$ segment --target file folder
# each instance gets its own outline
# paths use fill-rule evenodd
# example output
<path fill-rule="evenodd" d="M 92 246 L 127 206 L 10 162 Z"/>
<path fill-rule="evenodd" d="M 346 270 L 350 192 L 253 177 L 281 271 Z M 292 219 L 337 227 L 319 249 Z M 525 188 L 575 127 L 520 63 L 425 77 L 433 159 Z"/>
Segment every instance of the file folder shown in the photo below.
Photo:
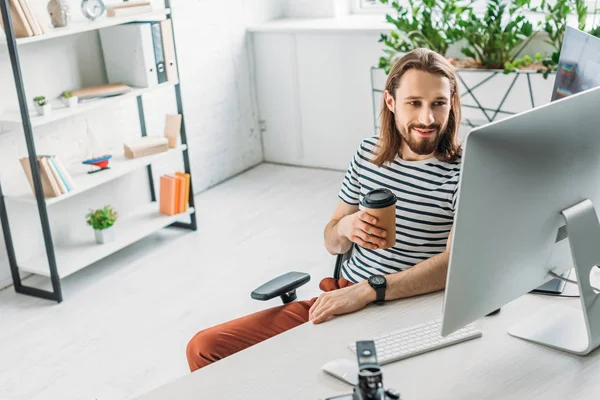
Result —
<path fill-rule="evenodd" d="M 152 87 L 158 85 L 157 62 L 154 47 L 152 28 L 150 23 L 132 23 L 100 29 L 100 36 L 106 70 L 109 82 L 120 82 L 133 87 Z"/>
<path fill-rule="evenodd" d="M 159 84 L 167 81 L 165 66 L 165 61 L 163 49 L 163 42 L 160 23 L 158 22 L 152 22 L 151 25 L 152 36 L 153 42 L 153 46 L 156 63 L 157 79 Z"/>
<path fill-rule="evenodd" d="M 160 21 L 161 30 L 162 34 L 162 39 L 165 65 L 167 80 L 174 84 L 178 83 L 178 72 L 176 62 L 175 52 L 175 48 L 173 36 L 172 23 L 171 19 L 167 19 Z"/>

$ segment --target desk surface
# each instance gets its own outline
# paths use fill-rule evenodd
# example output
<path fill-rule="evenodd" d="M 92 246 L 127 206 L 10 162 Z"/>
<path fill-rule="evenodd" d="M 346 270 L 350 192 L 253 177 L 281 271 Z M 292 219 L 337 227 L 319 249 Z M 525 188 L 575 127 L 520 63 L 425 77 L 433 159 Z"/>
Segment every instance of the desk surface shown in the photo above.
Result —
<path fill-rule="evenodd" d="M 482 319 L 477 323 L 484 335 L 480 338 L 384 366 L 384 385 L 399 390 L 403 400 L 452 399 L 529 399 L 594 399 L 600 392 L 600 349 L 585 357 L 579 357 L 521 340 L 508 335 L 507 328 L 548 304 L 560 303 L 575 307 L 580 305 L 578 298 L 558 298 L 528 294 L 505 306 L 499 315 Z M 351 392 L 350 386 L 324 373 L 320 367 L 328 361 L 338 358 L 357 359 L 346 344 L 389 331 L 406 327 L 440 317 L 443 298 L 441 292 L 420 297 L 389 302 L 382 306 L 372 305 L 356 313 L 339 317 L 320 325 L 309 323 L 293 329 L 146 394 L 139 400 L 190 399 L 322 399 L 326 397 Z"/>

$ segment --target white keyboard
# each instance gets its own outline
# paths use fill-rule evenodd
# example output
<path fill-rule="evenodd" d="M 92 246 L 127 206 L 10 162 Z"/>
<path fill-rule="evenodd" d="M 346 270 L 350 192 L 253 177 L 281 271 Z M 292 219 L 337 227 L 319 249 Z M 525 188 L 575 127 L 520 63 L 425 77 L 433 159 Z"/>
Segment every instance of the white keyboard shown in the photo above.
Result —
<path fill-rule="evenodd" d="M 372 339 L 375 343 L 378 362 L 382 365 L 414 356 L 455 344 L 476 338 L 481 337 L 482 333 L 471 325 L 464 327 L 445 337 L 441 337 L 441 319 L 432 321 L 407 328 L 387 333 Z M 356 354 L 356 344 L 354 343 L 349 345 L 351 350 Z"/>

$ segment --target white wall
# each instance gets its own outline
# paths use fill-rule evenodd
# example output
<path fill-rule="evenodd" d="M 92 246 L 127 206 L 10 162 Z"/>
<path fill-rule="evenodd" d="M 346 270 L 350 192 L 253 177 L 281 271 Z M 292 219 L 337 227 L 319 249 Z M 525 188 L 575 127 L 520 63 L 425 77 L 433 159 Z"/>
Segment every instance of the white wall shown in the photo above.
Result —
<path fill-rule="evenodd" d="M 354 16 L 344 19 L 322 19 L 310 21 L 281 21 L 253 28 L 258 100 L 261 119 L 265 128 L 263 135 L 265 161 L 294 165 L 344 170 L 362 138 L 375 134 L 371 85 L 371 68 L 377 65 L 384 46 L 378 42 L 381 33 L 389 33 L 389 28 L 380 29 L 382 16 Z M 503 75 L 493 79 L 499 85 L 491 90 L 490 107 L 496 109 L 513 77 Z M 539 99 L 550 99 L 548 83 L 539 74 L 531 81 Z M 524 50 L 532 55 L 537 51 L 547 52 L 549 48 L 539 36 Z M 514 102 L 514 96 L 524 94 L 522 100 L 529 102 L 528 86 L 526 90 L 515 90 L 509 102 Z M 385 76 L 376 73 L 375 87 L 384 87 Z M 379 113 L 382 96 L 375 94 L 375 114 Z M 459 45 L 451 49 L 449 56 L 460 57 Z M 482 118 L 471 110 L 464 109 L 470 118 Z M 464 136 L 468 129 L 465 125 L 460 133 Z"/>
<path fill-rule="evenodd" d="M 183 100 L 195 192 L 199 192 L 262 161 L 263 157 L 253 82 L 252 55 L 248 50 L 245 26 L 282 16 L 282 6 L 279 0 L 206 0 L 202 1 L 172 0 L 173 15 L 181 76 Z M 106 80 L 97 32 L 81 34 L 19 47 L 28 100 L 39 93 L 54 98 L 65 89 L 102 83 Z M 108 109 L 103 109 L 47 125 L 35 130 L 36 151 L 41 154 L 56 154 L 69 166 L 78 165 L 90 152 L 90 140 L 86 133 L 87 125 L 103 145 L 96 151 L 122 152 L 122 143 L 126 138 L 140 136 L 135 98 Z M 88 208 L 111 204 L 124 214 L 150 199 L 146 171 L 141 170 L 109 184 L 49 208 L 54 242 L 67 242 L 71 236 L 94 234 L 83 222 Z M 31 192 L 17 158 L 28 155 L 21 128 L 10 131 L 8 126 L 0 126 L 0 177 L 5 193 Z M 7 205 L 18 258 L 22 260 L 43 251 L 43 241 L 36 207 L 19 205 L 11 202 Z M 176 112 L 174 91 L 168 89 L 144 98 L 149 135 L 162 135 L 165 114 Z M 0 46 L 0 113 L 18 108 L 8 54 L 4 46 Z M 3 238 L 0 238 L 0 288 L 12 283 Z M 177 157 L 155 168 L 155 175 L 182 168 L 181 159 Z M 84 19 L 79 9 L 80 0 L 69 0 L 73 22 Z M 28 0 L 43 16 L 47 16 L 46 8 L 47 0 Z M 155 6 L 162 7 L 162 0 L 152 0 Z"/>

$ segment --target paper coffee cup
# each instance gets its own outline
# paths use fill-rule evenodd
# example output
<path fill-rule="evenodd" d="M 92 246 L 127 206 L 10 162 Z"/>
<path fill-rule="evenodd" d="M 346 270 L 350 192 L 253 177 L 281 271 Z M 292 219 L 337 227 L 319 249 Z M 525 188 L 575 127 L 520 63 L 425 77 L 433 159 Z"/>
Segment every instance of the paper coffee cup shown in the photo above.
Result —
<path fill-rule="evenodd" d="M 374 189 L 366 194 L 361 201 L 360 204 L 365 212 L 377 219 L 376 226 L 387 231 L 386 239 L 386 245 L 379 248 L 389 248 L 394 246 L 396 242 L 396 206 L 397 198 L 394 193 L 387 189 Z"/>

